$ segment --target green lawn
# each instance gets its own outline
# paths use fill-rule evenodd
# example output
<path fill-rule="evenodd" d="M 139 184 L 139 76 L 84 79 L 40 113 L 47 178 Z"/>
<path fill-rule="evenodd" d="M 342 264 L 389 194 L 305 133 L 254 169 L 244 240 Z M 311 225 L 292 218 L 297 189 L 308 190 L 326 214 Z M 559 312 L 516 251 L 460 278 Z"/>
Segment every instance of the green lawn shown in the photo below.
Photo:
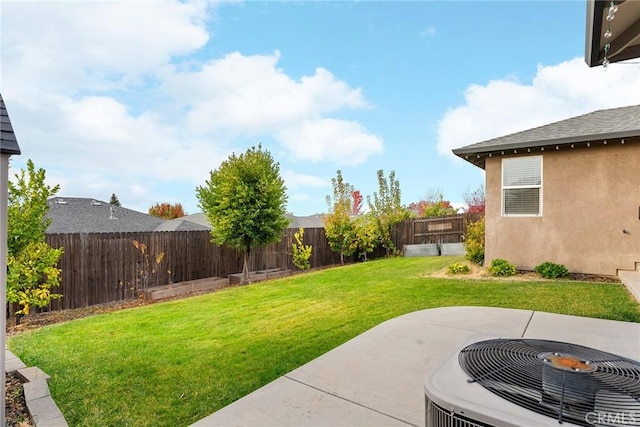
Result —
<path fill-rule="evenodd" d="M 28 365 L 38 366 L 51 376 L 50 387 L 53 396 L 71 426 L 117 425 L 122 426 L 185 426 L 202 418 L 385 320 L 413 311 L 434 307 L 458 305 L 476 305 L 518 308 L 636 322 L 640 322 L 640 309 L 622 285 L 561 281 L 531 281 L 465 280 L 463 275 L 450 278 L 425 277 L 431 272 L 441 269 L 460 258 L 433 257 L 429 258 L 396 258 L 340 267 L 242 287 L 230 288 L 206 295 L 120 311 L 47 327 L 10 338 L 8 347 Z"/>

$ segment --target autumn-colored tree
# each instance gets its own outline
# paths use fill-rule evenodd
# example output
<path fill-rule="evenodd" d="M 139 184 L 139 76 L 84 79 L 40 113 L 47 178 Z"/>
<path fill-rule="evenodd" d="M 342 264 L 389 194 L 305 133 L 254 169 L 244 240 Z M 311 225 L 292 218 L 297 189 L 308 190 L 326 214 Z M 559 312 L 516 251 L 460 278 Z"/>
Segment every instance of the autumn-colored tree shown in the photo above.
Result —
<path fill-rule="evenodd" d="M 352 195 L 354 191 L 352 185 L 344 181 L 341 171 L 338 169 L 336 177 L 331 179 L 333 190 L 333 196 L 326 195 L 326 199 L 329 209 L 329 213 L 323 217 L 325 232 L 330 248 L 335 252 L 340 254 L 341 264 L 344 264 L 344 257 L 352 255 L 356 249 L 354 244 L 355 238 L 355 227 L 351 219 L 350 214 L 352 210 Z"/>
<path fill-rule="evenodd" d="M 410 217 L 410 212 L 402 205 L 401 200 L 400 184 L 395 177 L 395 171 L 390 172 L 388 179 L 384 176 L 384 171 L 380 169 L 377 173 L 379 187 L 379 191 L 374 193 L 373 201 L 370 197 L 367 198 L 371 213 L 374 217 L 378 235 L 381 245 L 385 248 L 387 257 L 397 251 L 392 240 L 392 232 L 395 225 Z"/>
<path fill-rule="evenodd" d="M 170 203 L 165 202 L 161 203 L 157 203 L 153 206 L 149 208 L 148 213 L 150 215 L 169 220 L 182 217 L 186 215 L 181 203 L 172 204 Z"/>
<path fill-rule="evenodd" d="M 412 203 L 408 207 L 419 217 L 427 218 L 432 217 L 438 217 L 450 215 L 454 215 L 457 213 L 456 209 L 452 207 L 450 202 L 444 199 L 443 194 L 438 190 L 430 190 L 420 202 Z"/>
<path fill-rule="evenodd" d="M 485 214 L 485 206 L 486 202 L 485 189 L 484 185 L 480 185 L 476 190 L 470 191 L 465 192 L 463 196 L 465 202 L 467 206 L 466 211 L 467 213 L 478 214 Z"/>
<path fill-rule="evenodd" d="M 159 267 L 158 267 L 164 258 L 164 252 L 160 252 L 154 256 L 149 253 L 147 245 L 134 239 L 132 242 L 133 246 L 139 251 L 142 261 L 137 263 L 133 285 L 133 289 L 137 292 L 141 291 L 138 296 L 145 300 L 147 296 L 146 292 L 149 286 L 153 284 L 153 282 L 158 280 L 159 272 Z"/>
<path fill-rule="evenodd" d="M 362 214 L 362 206 L 364 198 L 359 190 L 353 190 L 351 195 L 352 195 L 351 215 L 358 215 Z"/>

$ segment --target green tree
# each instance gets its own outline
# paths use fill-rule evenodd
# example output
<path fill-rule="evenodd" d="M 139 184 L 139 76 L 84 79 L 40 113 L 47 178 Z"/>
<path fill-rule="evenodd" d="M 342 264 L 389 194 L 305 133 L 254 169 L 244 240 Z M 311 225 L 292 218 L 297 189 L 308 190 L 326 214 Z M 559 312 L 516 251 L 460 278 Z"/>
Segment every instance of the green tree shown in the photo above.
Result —
<path fill-rule="evenodd" d="M 340 254 L 341 264 L 344 264 L 344 257 L 352 255 L 356 251 L 355 239 L 355 226 L 350 216 L 352 209 L 352 200 L 353 186 L 343 180 L 341 171 L 338 169 L 336 177 L 331 179 L 333 190 L 333 196 L 326 195 L 326 199 L 329 209 L 329 213 L 323 217 L 325 232 L 330 248 L 335 252 Z"/>
<path fill-rule="evenodd" d="M 15 315 L 28 315 L 32 306 L 45 307 L 49 304 L 51 299 L 62 298 L 61 294 L 52 293 L 50 288 L 59 286 L 61 278 L 60 271 L 56 266 L 63 252 L 63 248 L 55 249 L 49 246 L 46 242 L 31 242 L 17 254 L 8 256 L 7 264 L 8 268 L 7 283 L 7 300 L 10 304 L 10 318 L 15 321 Z"/>
<path fill-rule="evenodd" d="M 44 235 L 51 221 L 45 217 L 49 207 L 48 199 L 54 196 L 59 190 L 59 186 L 50 187 L 45 184 L 46 171 L 40 168 L 36 170 L 33 162 L 29 159 L 27 163 L 27 170 L 20 170 L 15 176 L 15 182 L 8 181 L 8 232 L 7 241 L 8 255 L 16 255 L 29 244 L 44 241 Z"/>
<path fill-rule="evenodd" d="M 249 282 L 248 260 L 250 255 L 251 248 L 279 241 L 289 223 L 289 219 L 285 216 L 287 197 L 284 182 L 280 175 L 279 164 L 274 161 L 270 153 L 259 145 L 257 149 L 253 147 L 239 156 L 234 153 L 215 170 L 210 172 L 210 177 L 205 186 L 201 186 L 196 189 L 200 207 L 212 225 L 212 241 L 217 244 L 225 244 L 231 247 L 244 250 L 243 269 L 241 283 L 245 284 Z"/>
<path fill-rule="evenodd" d="M 41 307 L 48 305 L 51 298 L 59 298 L 60 295 L 51 293 L 50 289 L 60 284 L 60 270 L 56 267 L 63 249 L 53 249 L 45 243 L 45 232 L 51 221 L 45 217 L 49 207 L 48 200 L 58 192 L 59 185 L 52 187 L 45 184 L 46 172 L 42 168 L 36 169 L 30 158 L 27 162 L 27 170 L 20 170 L 15 176 L 15 180 L 8 183 L 8 207 L 7 264 L 8 268 L 7 283 L 7 297 L 11 320 L 17 314 L 28 314 L 30 306 L 35 305 Z"/>
<path fill-rule="evenodd" d="M 387 257 L 396 252 L 395 246 L 392 240 L 392 233 L 395 225 L 410 217 L 410 212 L 401 204 L 401 198 L 400 183 L 396 179 L 394 170 L 390 172 L 388 179 L 384 176 L 384 171 L 380 169 L 377 173 L 379 187 L 379 191 L 374 193 L 373 201 L 369 196 L 367 198 L 371 213 L 374 215 L 377 232 L 381 245 L 385 248 Z"/>
<path fill-rule="evenodd" d="M 116 206 L 121 206 L 121 204 L 118 198 L 115 193 L 112 193 L 109 204 Z"/>
<path fill-rule="evenodd" d="M 355 233 L 355 240 L 356 252 L 358 256 L 363 258 L 364 261 L 367 261 L 367 254 L 373 252 L 379 241 L 375 219 L 371 214 L 364 214 L 354 219 Z"/>

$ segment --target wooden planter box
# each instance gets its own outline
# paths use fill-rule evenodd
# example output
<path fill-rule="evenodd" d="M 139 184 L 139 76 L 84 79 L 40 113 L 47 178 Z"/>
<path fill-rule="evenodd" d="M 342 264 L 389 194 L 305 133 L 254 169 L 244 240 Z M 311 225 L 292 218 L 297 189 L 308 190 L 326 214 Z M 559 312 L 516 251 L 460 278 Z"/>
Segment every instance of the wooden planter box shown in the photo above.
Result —
<path fill-rule="evenodd" d="M 207 278 L 160 286 L 152 287 L 147 289 L 145 295 L 145 300 L 155 300 L 177 296 L 199 291 L 208 291 L 217 289 L 229 285 L 229 280 L 225 278 L 211 277 L 213 278 Z"/>
<path fill-rule="evenodd" d="M 292 270 L 282 270 L 277 268 L 275 269 L 264 270 L 249 272 L 249 279 L 251 283 L 258 282 L 266 280 L 279 278 L 291 276 L 293 274 Z M 229 284 L 241 284 L 242 273 L 237 273 L 229 275 Z"/>

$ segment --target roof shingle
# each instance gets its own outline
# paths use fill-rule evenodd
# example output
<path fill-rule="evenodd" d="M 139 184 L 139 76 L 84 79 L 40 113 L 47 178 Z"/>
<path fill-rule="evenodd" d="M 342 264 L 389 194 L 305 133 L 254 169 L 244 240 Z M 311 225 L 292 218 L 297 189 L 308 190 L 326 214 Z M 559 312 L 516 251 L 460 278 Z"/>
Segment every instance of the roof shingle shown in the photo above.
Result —
<path fill-rule="evenodd" d="M 0 93 L 0 153 L 10 155 L 16 155 L 20 154 L 20 149 L 18 145 L 16 136 L 13 129 L 2 95 Z"/>
<path fill-rule="evenodd" d="M 114 206 L 98 199 L 55 197 L 49 200 L 49 209 L 46 216 L 52 220 L 46 232 L 50 234 L 59 233 L 88 233 L 111 232 L 136 232 L 153 231 L 165 221 L 159 218 L 118 206 Z"/>

